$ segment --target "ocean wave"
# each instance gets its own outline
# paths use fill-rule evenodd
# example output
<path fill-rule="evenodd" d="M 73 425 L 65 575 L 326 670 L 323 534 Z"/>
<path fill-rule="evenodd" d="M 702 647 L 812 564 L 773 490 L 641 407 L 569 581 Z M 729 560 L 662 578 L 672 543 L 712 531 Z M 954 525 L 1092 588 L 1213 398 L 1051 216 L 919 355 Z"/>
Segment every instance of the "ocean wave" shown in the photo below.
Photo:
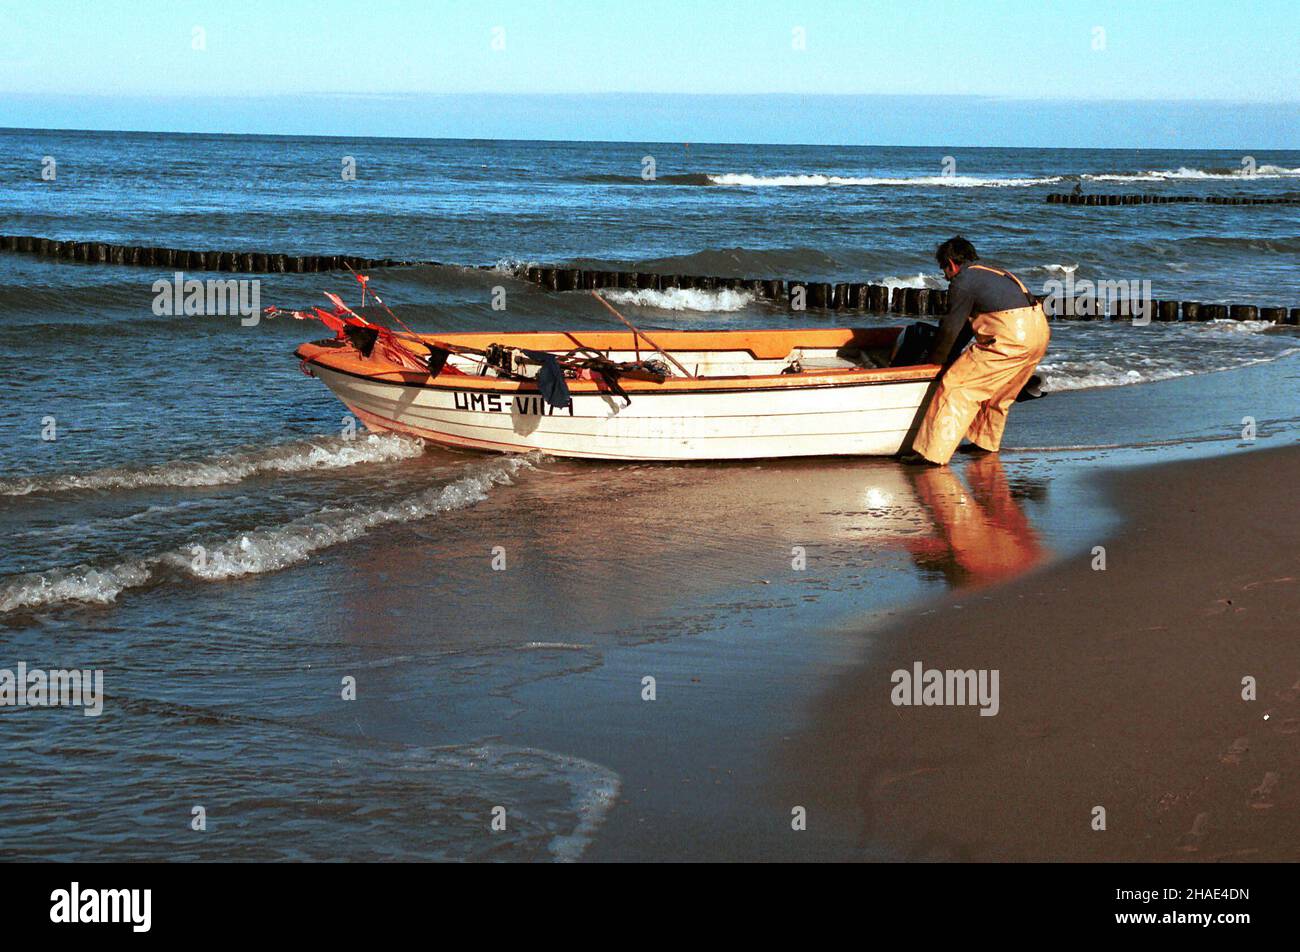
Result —
<path fill-rule="evenodd" d="M 1253 174 L 1242 168 L 1223 168 L 1201 169 L 1182 167 L 1173 169 L 1091 174 L 1085 173 L 1080 178 L 1091 181 L 1130 182 L 1147 182 L 1177 180 L 1249 180 L 1253 178 L 1275 179 L 1300 176 L 1300 168 L 1289 168 L 1270 164 L 1258 165 Z"/>
<path fill-rule="evenodd" d="M 1172 238 L 1149 238 L 1131 242 L 1130 247 L 1138 251 L 1149 252 L 1165 256 L 1175 252 L 1204 249 L 1249 252 L 1255 254 L 1280 255 L 1300 254 L 1300 236 L 1250 237 L 1213 235 L 1206 234 Z"/>
<path fill-rule="evenodd" d="M 677 311 L 720 312 L 732 312 L 741 310 L 756 301 L 752 292 L 727 289 L 709 290 L 675 288 L 664 290 L 605 290 L 601 294 L 612 303 L 625 305 Z"/>
<path fill-rule="evenodd" d="M 604 262 L 599 266 L 617 270 L 643 270 L 669 274 L 711 275 L 749 278 L 769 275 L 778 276 L 813 273 L 832 274 L 847 270 L 861 271 L 873 265 L 869 255 L 859 252 L 833 252 L 806 246 L 760 248 L 732 247 L 708 248 L 682 254 L 640 261 L 632 265 L 625 262 Z M 889 253 L 879 256 L 886 261 L 892 260 L 894 252 L 891 248 Z"/>
<path fill-rule="evenodd" d="M 720 186 L 749 187 L 895 186 L 973 188 L 980 187 L 1024 187 L 1056 183 L 1063 180 L 1063 176 L 1047 176 L 1027 178 L 1001 178 L 949 175 L 939 175 L 908 177 L 846 176 L 816 174 L 804 174 L 765 176 L 741 173 L 709 174 L 710 183 Z"/>
<path fill-rule="evenodd" d="M 873 283 L 875 283 L 891 289 L 898 288 L 915 288 L 944 289 L 948 287 L 948 283 L 942 274 L 920 272 L 911 276 L 886 276 Z"/>
<path fill-rule="evenodd" d="M 1192 375 L 1195 371 L 1186 367 L 1145 368 L 1141 370 L 1121 364 L 1093 360 L 1087 361 L 1045 361 L 1038 366 L 1037 370 L 1043 381 L 1043 390 L 1050 392 L 1121 386 L 1150 382 Z"/>
<path fill-rule="evenodd" d="M 1184 356 L 1161 354 L 1122 354 L 1108 358 L 1088 357 L 1047 360 L 1039 364 L 1038 371 L 1043 379 L 1043 389 L 1047 391 L 1063 391 L 1142 384 L 1208 373 L 1215 373 L 1268 363 L 1300 352 L 1300 348 L 1290 347 L 1274 353 L 1257 355 L 1252 357 L 1219 355 L 1218 359 L 1200 360 L 1194 363 Z M 1248 334 L 1261 332 L 1269 326 L 1258 322 L 1241 322 L 1223 321 L 1200 325 L 1198 333 Z M 1258 327 L 1249 327 L 1249 323 L 1258 323 Z"/>
<path fill-rule="evenodd" d="M 308 560 L 316 552 L 360 538 L 378 526 L 424 519 L 441 513 L 467 508 L 485 500 L 493 486 L 508 485 L 518 472 L 533 465 L 533 457 L 509 457 L 482 464 L 470 464 L 470 472 L 449 483 L 412 494 L 385 505 L 326 508 L 275 528 L 253 530 L 211 546 L 194 544 L 153 556 L 134 559 L 106 567 L 83 565 L 12 576 L 0 584 L 0 614 L 48 609 L 70 603 L 109 604 L 126 590 L 159 583 L 170 577 L 186 577 L 203 581 L 220 581 L 271 572 Z"/>
<path fill-rule="evenodd" d="M 1026 272 L 1031 273 L 1041 270 L 1046 273 L 1055 275 L 1057 274 L 1066 275 L 1075 273 L 1078 268 L 1078 264 L 1062 264 L 1048 263 L 1050 264 L 1025 269 Z"/>
<path fill-rule="evenodd" d="M 234 484 L 263 473 L 290 473 L 348 467 L 364 463 L 389 462 L 416 457 L 425 451 L 421 441 L 394 434 L 363 434 L 351 439 L 332 437 L 257 449 L 251 448 L 193 461 L 173 461 L 142 468 L 110 468 L 83 473 L 0 479 L 0 497 L 84 490 L 131 489 L 151 487 L 203 487 Z"/>
<path fill-rule="evenodd" d="M 899 288 L 921 288 L 942 290 L 948 288 L 949 284 L 942 274 L 937 272 L 919 272 L 913 275 L 886 276 L 875 282 L 890 289 Z M 1019 273 L 1026 276 L 1041 273 L 1053 276 L 1071 274 L 1077 270 L 1078 264 L 1048 264 L 1020 269 Z"/>
<path fill-rule="evenodd" d="M 658 175 L 651 179 L 644 178 L 640 175 L 633 175 L 608 173 L 581 176 L 579 180 L 590 184 L 651 185 L 657 184 L 705 186 L 712 184 L 709 175 L 702 173 L 693 173 Z"/>
<path fill-rule="evenodd" d="M 16 611 L 41 609 L 65 603 L 110 604 L 125 590 L 145 586 L 155 578 L 158 559 L 140 559 L 102 568 L 86 566 L 25 574 L 8 579 L 0 588 L 0 614 L 8 614 Z"/>

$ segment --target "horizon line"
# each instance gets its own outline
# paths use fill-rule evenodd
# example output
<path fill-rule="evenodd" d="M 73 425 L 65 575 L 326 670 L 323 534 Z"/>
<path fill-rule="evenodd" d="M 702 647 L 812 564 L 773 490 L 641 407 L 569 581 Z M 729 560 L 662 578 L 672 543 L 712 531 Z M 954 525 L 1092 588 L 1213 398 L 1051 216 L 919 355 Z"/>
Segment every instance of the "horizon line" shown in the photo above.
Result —
<path fill-rule="evenodd" d="M 0 97 L 127 99 L 169 100 L 184 99 L 240 100 L 245 99 L 299 99 L 305 97 L 335 97 L 365 99 L 385 99 L 416 96 L 437 97 L 532 98 L 548 99 L 561 98 L 640 97 L 653 98 L 729 98 L 733 99 L 776 98 L 819 99 L 853 98 L 965 100 L 1023 103 L 1151 104 L 1155 103 L 1176 104 L 1271 106 L 1300 106 L 1300 97 L 1277 99 L 1258 99 L 1194 97 L 1110 97 L 1064 96 L 1028 97 L 1004 93 L 813 92 L 784 91 L 728 92 L 637 91 L 609 90 L 578 92 L 567 91 L 407 90 L 384 91 L 322 90 L 282 93 L 245 92 L 225 93 L 196 92 L 154 93 L 143 91 L 118 92 L 74 91 L 35 91 L 0 88 Z"/>
<path fill-rule="evenodd" d="M 773 146 L 817 149 L 832 148 L 855 149 L 900 149 L 1007 150 L 1079 152 L 1184 152 L 1191 153 L 1224 152 L 1234 153 L 1246 149 L 1257 152 L 1300 153 L 1300 148 L 1254 148 L 1246 146 L 1227 148 L 1104 146 L 1042 146 L 893 144 L 889 143 L 856 144 L 807 142 L 735 141 L 692 140 L 620 139 L 524 138 L 497 136 L 424 136 L 372 134 L 364 135 L 342 135 L 323 133 L 204 132 L 148 129 L 99 129 L 91 128 L 0 126 L 0 133 L 82 133 L 112 135 L 153 135 L 199 137 L 233 137 L 267 139 L 331 139 L 347 141 L 380 140 L 436 142 L 479 142 L 628 145 L 633 144 L 681 146 Z"/>

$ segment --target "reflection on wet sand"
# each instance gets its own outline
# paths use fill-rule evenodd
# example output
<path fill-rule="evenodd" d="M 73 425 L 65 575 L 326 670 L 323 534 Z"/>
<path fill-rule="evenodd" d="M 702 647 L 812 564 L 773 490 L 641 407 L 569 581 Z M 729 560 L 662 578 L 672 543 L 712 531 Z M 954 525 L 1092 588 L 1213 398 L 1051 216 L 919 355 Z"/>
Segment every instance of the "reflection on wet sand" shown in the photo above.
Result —
<path fill-rule="evenodd" d="M 597 634 L 664 633 L 663 624 L 683 612 L 723 602 L 729 610 L 844 592 L 846 613 L 877 610 L 914 596 L 917 568 L 925 581 L 957 586 L 987 583 L 1031 567 L 1042 558 L 1043 548 L 1011 490 L 999 459 L 988 456 L 965 465 L 965 484 L 952 468 L 912 469 L 888 460 L 819 460 L 709 466 L 609 466 L 547 461 L 471 509 L 449 514 L 393 537 L 366 561 L 371 593 L 354 620 L 335 620 L 364 641 L 410 635 L 414 623 L 446 645 L 585 639 Z M 427 615 L 409 611 L 413 592 L 427 592 L 430 583 L 438 585 L 438 612 Z M 493 571 L 493 548 L 505 552 L 505 571 Z"/>
<path fill-rule="evenodd" d="M 987 585 L 1025 571 L 1042 561 L 1046 554 L 1032 525 L 1011 491 L 1003 466 L 997 455 L 985 455 L 971 461 L 965 469 L 966 486 L 951 467 L 925 467 L 912 470 L 916 496 L 932 517 L 935 534 L 911 545 L 918 567 L 937 569 L 953 587 Z"/>

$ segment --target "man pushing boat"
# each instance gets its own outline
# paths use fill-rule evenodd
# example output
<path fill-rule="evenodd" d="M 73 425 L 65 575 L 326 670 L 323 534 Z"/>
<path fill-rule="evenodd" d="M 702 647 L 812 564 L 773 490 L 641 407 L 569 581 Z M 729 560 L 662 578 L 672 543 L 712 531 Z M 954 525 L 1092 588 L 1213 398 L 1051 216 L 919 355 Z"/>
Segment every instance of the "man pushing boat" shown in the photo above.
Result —
<path fill-rule="evenodd" d="M 965 436 L 975 450 L 998 451 L 1009 411 L 1047 350 L 1050 334 L 1044 308 L 1013 273 L 981 263 L 972 243 L 958 235 L 939 245 L 935 256 L 950 284 L 949 311 L 942 321 L 931 352 L 931 362 L 945 366 L 909 451 L 901 457 L 905 462 L 947 464 Z M 967 350 L 961 350 L 967 322 L 975 340 Z"/>

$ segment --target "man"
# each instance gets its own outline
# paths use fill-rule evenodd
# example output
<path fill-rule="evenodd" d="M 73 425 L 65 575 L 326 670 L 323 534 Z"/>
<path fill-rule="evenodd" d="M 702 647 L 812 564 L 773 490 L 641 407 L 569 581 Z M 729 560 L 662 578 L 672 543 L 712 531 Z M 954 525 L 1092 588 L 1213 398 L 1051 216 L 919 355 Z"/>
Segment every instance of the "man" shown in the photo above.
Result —
<path fill-rule="evenodd" d="M 1050 333 L 1043 308 L 1017 277 L 1001 269 L 980 264 L 975 248 L 958 235 L 939 246 L 935 256 L 950 284 L 950 311 L 942 321 L 931 355 L 931 361 L 946 366 L 912 444 L 912 451 L 902 457 L 905 462 L 947 464 L 965 435 L 977 450 L 998 451 L 1009 410 L 1046 351 Z M 958 341 L 968 322 L 975 342 L 963 353 Z"/>

